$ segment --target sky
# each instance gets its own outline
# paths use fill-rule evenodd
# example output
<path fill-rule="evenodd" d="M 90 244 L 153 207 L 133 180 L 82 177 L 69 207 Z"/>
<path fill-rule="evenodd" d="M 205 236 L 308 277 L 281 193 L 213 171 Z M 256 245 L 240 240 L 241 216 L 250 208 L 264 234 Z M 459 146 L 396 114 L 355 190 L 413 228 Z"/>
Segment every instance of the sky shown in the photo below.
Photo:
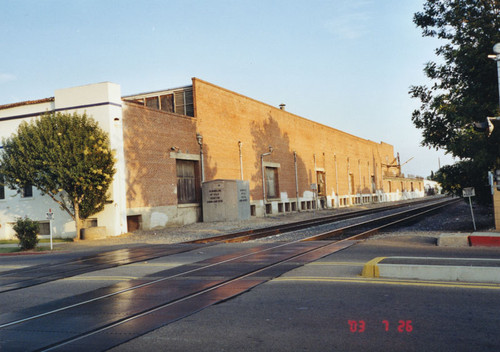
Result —
<path fill-rule="evenodd" d="M 193 76 L 274 106 L 284 103 L 289 112 L 375 142 L 383 141 L 394 146 L 395 153 L 399 152 L 404 173 L 425 177 L 445 164 L 451 164 L 455 161 L 443 152 L 421 146 L 421 133 L 411 122 L 411 112 L 419 107 L 419 102 L 408 95 L 410 86 L 430 83 L 423 73 L 424 63 L 436 59 L 434 51 L 441 44 L 435 39 L 421 37 L 421 31 L 412 23 L 413 14 L 423 9 L 424 0 L 156 0 L 0 0 L 0 104 L 52 97 L 56 89 L 107 81 L 120 84 L 123 96 L 190 85 Z"/>

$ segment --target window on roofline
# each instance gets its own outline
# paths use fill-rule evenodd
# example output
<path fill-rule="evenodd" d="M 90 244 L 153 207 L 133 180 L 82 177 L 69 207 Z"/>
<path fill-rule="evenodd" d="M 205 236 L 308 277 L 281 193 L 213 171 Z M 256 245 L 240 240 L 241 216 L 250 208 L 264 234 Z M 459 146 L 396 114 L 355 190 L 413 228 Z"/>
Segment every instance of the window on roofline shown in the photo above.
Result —
<path fill-rule="evenodd" d="M 194 117 L 193 91 L 191 87 L 183 89 L 177 90 L 166 94 L 141 98 L 133 100 L 134 102 L 150 108 L 167 112 L 171 112 L 187 116 Z"/>

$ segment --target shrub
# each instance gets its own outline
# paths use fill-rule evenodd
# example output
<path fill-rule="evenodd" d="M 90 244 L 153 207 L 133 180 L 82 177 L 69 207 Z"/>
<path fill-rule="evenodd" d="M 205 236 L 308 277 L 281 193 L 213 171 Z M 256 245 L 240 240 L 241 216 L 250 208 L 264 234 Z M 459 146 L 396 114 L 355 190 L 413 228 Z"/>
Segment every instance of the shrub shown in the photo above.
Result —
<path fill-rule="evenodd" d="M 36 222 L 26 217 L 24 218 L 18 218 L 13 228 L 16 232 L 16 236 L 19 240 L 19 244 L 22 250 L 27 250 L 34 249 L 38 243 L 38 239 L 37 235 L 39 231 L 39 224 Z"/>

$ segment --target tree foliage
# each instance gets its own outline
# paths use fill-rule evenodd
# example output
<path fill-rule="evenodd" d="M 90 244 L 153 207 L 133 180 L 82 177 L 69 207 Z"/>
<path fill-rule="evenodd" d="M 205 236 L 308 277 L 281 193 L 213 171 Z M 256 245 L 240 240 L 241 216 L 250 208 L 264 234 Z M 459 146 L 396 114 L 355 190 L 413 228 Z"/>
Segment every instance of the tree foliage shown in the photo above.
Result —
<path fill-rule="evenodd" d="M 420 100 L 421 104 L 420 109 L 413 111 L 412 120 L 417 128 L 422 129 L 422 145 L 442 149 L 465 162 L 444 171 L 446 174 L 455 173 L 463 175 L 460 187 L 475 186 L 480 188 L 487 183 L 487 171 L 499 165 L 498 157 L 500 153 L 500 126 L 497 126 L 492 135 L 488 137 L 473 130 L 473 122 L 484 122 L 488 116 L 499 116 L 498 103 L 498 88 L 496 64 L 493 60 L 487 59 L 487 55 L 492 53 L 492 48 L 495 43 L 500 42 L 500 0 L 426 0 L 423 11 L 414 14 L 414 22 L 422 31 L 423 37 L 434 37 L 443 41 L 443 45 L 435 49 L 439 60 L 428 62 L 423 71 L 431 81 L 431 85 L 411 86 L 410 91 L 411 96 Z M 477 184 L 471 184 L 472 180 L 476 180 Z"/>
<path fill-rule="evenodd" d="M 441 184 L 445 193 L 458 196 L 462 196 L 463 188 L 469 185 L 475 185 L 476 201 L 483 204 L 491 201 L 491 193 L 489 185 L 484 180 L 484 175 L 476 170 L 476 163 L 470 160 L 465 160 L 454 164 L 444 166 L 434 175 L 434 180 Z"/>
<path fill-rule="evenodd" d="M 82 222 L 85 218 L 102 211 L 107 200 L 107 193 L 115 172 L 114 165 L 114 158 L 110 150 L 108 137 L 106 133 L 102 131 L 96 122 L 85 114 L 81 115 L 65 113 L 48 113 L 28 123 L 22 122 L 13 136 L 3 140 L 3 151 L 0 156 L 0 174 L 4 175 L 4 181 L 8 186 L 21 192 L 25 186 L 32 185 L 58 203 L 75 221 L 78 239 Z"/>

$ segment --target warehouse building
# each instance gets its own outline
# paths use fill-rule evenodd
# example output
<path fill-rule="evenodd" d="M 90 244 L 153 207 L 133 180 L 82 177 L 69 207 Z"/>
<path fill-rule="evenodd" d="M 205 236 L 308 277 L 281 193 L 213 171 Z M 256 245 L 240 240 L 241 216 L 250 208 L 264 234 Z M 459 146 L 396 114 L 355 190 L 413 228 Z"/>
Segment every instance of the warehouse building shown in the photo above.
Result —
<path fill-rule="evenodd" d="M 57 90 L 53 98 L 18 103 L 0 106 L 0 137 L 8 137 L 14 132 L 21 121 L 28 121 L 47 111 L 87 112 L 110 134 L 111 148 L 116 152 L 117 170 L 110 196 L 113 201 L 104 211 L 88 221 L 87 226 L 104 226 L 110 236 L 140 228 L 144 229 L 193 223 L 202 220 L 202 187 L 216 180 L 240 180 L 247 182 L 249 213 L 253 216 L 273 215 L 324 208 L 336 208 L 374 202 L 385 202 L 424 196 L 424 187 L 422 178 L 406 177 L 401 173 L 401 166 L 392 145 L 366 140 L 290 113 L 283 104 L 277 108 L 193 77 L 191 86 L 121 97 L 119 85 L 108 82 Z M 26 215 L 40 222 L 45 234 L 50 226 L 45 214 L 50 210 L 55 213 L 52 227 L 55 235 L 61 237 L 75 237 L 74 226 L 70 218 L 49 199 L 41 196 L 36 190 L 20 195 L 0 185 L 0 239 L 14 236 L 11 227 L 16 217 Z"/>

